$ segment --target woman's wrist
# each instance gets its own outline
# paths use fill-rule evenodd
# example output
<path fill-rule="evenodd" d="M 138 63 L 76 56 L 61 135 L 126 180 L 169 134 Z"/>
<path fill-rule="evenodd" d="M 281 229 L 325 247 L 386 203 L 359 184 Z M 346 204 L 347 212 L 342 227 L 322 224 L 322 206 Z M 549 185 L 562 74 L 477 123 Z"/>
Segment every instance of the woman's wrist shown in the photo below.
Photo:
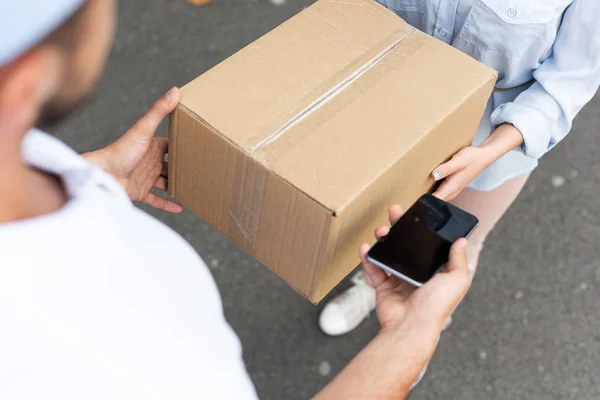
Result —
<path fill-rule="evenodd" d="M 479 146 L 480 148 L 490 152 L 490 156 L 494 159 L 494 161 L 523 144 L 523 137 L 520 131 L 514 126 L 510 124 L 502 124 L 496 128 L 490 137 Z"/>

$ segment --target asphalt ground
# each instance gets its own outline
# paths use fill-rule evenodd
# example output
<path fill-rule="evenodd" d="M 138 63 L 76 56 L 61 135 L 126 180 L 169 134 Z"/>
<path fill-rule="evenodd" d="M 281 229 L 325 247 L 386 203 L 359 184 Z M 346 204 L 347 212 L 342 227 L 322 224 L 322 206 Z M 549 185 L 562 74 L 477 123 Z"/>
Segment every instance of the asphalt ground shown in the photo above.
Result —
<path fill-rule="evenodd" d="M 489 238 L 473 287 L 456 314 L 452 328 L 444 333 L 427 375 L 414 394 L 413 399 L 600 399 L 600 239 L 600 156 L 600 95 L 577 118 L 571 135 L 545 158 L 520 197 Z M 101 85 L 86 105 L 55 129 L 56 135 L 81 152 L 109 144 L 137 120 L 155 100 L 173 85 L 183 85 L 313 2 L 306 0 L 289 0 L 278 6 L 267 0 L 214 0 L 210 7 L 193 7 L 183 0 L 121 0 L 117 40 Z M 378 322 L 373 316 L 355 331 L 341 338 L 330 338 L 318 331 L 317 320 L 320 306 L 314 306 L 188 210 L 177 216 L 148 210 L 187 239 L 205 259 L 221 290 L 226 316 L 241 339 L 249 373 L 262 399 L 307 399 L 319 390 L 378 332 Z M 350 284 L 344 281 L 334 293 Z M 166 135 L 166 125 L 161 126 L 160 134 Z"/>

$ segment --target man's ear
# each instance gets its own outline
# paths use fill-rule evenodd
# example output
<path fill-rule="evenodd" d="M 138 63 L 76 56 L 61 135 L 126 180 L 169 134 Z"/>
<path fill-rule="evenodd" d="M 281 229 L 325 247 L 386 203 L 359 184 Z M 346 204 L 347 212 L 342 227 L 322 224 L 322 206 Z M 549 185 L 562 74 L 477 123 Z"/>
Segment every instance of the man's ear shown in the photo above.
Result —
<path fill-rule="evenodd" d="M 36 49 L 22 56 L 5 67 L 0 67 L 0 130 L 7 132 L 16 132 L 22 135 L 34 125 L 43 106 L 50 96 L 54 85 L 52 81 L 53 75 L 47 58 L 48 54 L 42 49 Z"/>

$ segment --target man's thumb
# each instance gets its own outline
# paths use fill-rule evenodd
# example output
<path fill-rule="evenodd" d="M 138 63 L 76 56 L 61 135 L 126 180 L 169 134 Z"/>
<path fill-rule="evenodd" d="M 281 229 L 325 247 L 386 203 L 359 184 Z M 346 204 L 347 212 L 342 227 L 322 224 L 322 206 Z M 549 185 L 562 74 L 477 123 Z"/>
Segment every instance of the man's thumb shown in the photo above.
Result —
<path fill-rule="evenodd" d="M 454 310 L 465 295 L 471 283 L 471 279 L 467 262 L 466 248 L 467 240 L 461 239 L 451 247 L 449 259 L 446 270 L 433 277 L 434 278 L 424 285 L 434 289 L 429 292 L 433 294 L 432 299 L 436 301 L 432 304 L 433 310 L 440 319 L 440 323 L 444 323 Z"/>
<path fill-rule="evenodd" d="M 467 240 L 463 238 L 455 242 L 451 248 L 449 258 L 449 260 L 447 268 L 447 272 L 452 273 L 469 273 L 468 269 L 468 265 L 466 252 Z"/>
<path fill-rule="evenodd" d="M 159 125 L 165 117 L 169 115 L 176 107 L 179 101 L 180 91 L 178 87 L 172 87 L 166 94 L 156 101 L 149 111 L 141 118 L 136 123 L 128 132 L 137 135 L 152 137 L 156 131 Z"/>

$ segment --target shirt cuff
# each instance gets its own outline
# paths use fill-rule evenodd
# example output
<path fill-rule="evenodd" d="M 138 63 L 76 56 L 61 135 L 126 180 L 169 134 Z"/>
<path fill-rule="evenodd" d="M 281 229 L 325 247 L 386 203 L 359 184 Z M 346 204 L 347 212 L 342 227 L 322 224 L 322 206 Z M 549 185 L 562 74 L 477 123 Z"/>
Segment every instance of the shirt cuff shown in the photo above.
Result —
<path fill-rule="evenodd" d="M 495 126 L 507 123 L 515 126 L 521 133 L 524 139 L 521 150 L 526 156 L 536 159 L 540 158 L 551 148 L 551 132 L 548 121 L 545 115 L 533 108 L 510 102 L 502 105 L 495 110 L 491 116 L 491 122 Z"/>

